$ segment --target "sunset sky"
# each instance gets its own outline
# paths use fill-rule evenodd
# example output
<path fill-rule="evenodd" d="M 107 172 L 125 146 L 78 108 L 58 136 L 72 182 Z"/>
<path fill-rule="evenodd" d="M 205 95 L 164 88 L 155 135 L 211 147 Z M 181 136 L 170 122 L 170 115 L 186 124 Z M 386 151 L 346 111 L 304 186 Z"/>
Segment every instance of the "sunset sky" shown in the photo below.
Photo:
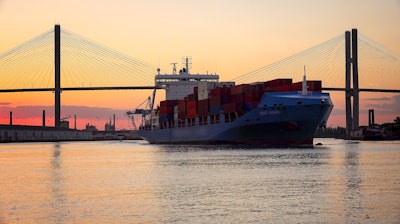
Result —
<path fill-rule="evenodd" d="M 346 30 L 356 28 L 364 34 L 395 52 L 400 53 L 400 0 L 394 0 L 309 0 L 305 1 L 295 0 L 274 1 L 270 0 L 206 0 L 197 1 L 171 0 L 167 1 L 155 0 L 112 0 L 0 0 L 0 53 L 7 51 L 59 24 L 64 28 L 147 63 L 164 68 L 170 68 L 170 62 L 179 62 L 183 56 L 191 56 L 193 60 L 193 72 L 217 72 L 223 80 L 229 80 L 302 51 L 341 34 Z M 78 114 L 78 129 L 82 129 L 87 122 L 102 128 L 114 112 L 118 118 L 117 129 L 131 128 L 127 117 L 123 114 L 126 110 L 133 109 L 145 99 L 149 93 L 137 91 L 62 93 L 62 117 Z M 14 124 L 41 125 L 41 113 L 44 108 L 47 112 L 49 125 L 53 125 L 53 94 L 49 93 L 0 93 L 0 124 L 7 124 L 9 120 L 9 111 L 13 111 Z M 371 94 L 363 95 L 370 100 L 360 113 L 366 114 L 365 108 L 377 108 L 382 104 L 387 110 L 375 115 L 377 123 L 392 122 L 396 115 L 400 117 L 400 94 Z M 333 93 L 335 108 L 327 126 L 344 126 L 344 97 L 342 93 Z M 362 116 L 359 124 L 366 124 L 368 119 Z M 400 83 L 391 88 L 400 89 Z"/>

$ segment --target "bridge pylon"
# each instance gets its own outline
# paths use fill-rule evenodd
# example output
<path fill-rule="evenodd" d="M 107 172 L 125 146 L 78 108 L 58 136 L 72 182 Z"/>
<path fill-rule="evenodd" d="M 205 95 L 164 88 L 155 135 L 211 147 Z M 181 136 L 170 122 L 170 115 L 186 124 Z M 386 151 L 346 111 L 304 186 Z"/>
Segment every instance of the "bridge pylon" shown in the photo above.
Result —
<path fill-rule="evenodd" d="M 358 40 L 357 29 L 352 29 L 351 34 L 349 30 L 345 32 L 345 94 L 346 116 L 346 137 L 349 138 L 351 134 L 351 132 L 359 129 L 359 95 L 358 72 Z"/>
<path fill-rule="evenodd" d="M 55 61 L 55 85 L 54 89 L 55 97 L 55 127 L 60 127 L 61 125 L 61 86 L 60 75 L 61 55 L 61 48 L 60 25 L 55 25 L 54 31 L 55 33 L 55 45 L 54 49 Z"/>

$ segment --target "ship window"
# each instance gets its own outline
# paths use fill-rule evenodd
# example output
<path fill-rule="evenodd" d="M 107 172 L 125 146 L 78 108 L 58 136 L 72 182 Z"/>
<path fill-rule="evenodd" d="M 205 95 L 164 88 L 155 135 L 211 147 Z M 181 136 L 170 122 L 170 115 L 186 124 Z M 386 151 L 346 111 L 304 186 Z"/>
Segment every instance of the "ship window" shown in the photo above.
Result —
<path fill-rule="evenodd" d="M 299 105 L 303 103 L 300 101 L 298 101 L 297 104 L 299 104 Z"/>
<path fill-rule="evenodd" d="M 259 118 L 255 120 L 258 122 L 261 120 Z"/>
<path fill-rule="evenodd" d="M 250 122 L 250 120 L 248 119 L 244 120 L 247 122 Z"/>

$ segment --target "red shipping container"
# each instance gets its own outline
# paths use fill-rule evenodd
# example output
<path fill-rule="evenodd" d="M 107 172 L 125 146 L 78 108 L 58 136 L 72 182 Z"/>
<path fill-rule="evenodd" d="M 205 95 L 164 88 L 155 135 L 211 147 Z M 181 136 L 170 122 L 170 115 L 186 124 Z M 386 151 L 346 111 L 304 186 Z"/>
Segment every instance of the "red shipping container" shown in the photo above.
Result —
<path fill-rule="evenodd" d="M 264 91 L 267 92 L 275 92 L 276 91 L 275 88 L 277 87 L 265 87 Z"/>
<path fill-rule="evenodd" d="M 262 95 L 251 94 L 247 94 L 246 96 L 245 94 L 245 98 L 244 102 L 248 103 L 251 102 L 256 101 L 258 102 L 261 98 Z"/>
<path fill-rule="evenodd" d="M 174 112 L 174 107 L 160 107 L 160 114 L 162 115 L 173 114 Z"/>
<path fill-rule="evenodd" d="M 207 99 L 203 99 L 205 100 L 200 100 L 196 103 L 198 103 L 198 107 L 197 107 L 198 109 L 203 108 L 207 108 L 208 110 L 209 104 L 209 100 Z"/>
<path fill-rule="evenodd" d="M 291 84 L 291 90 L 294 91 L 302 91 L 302 82 L 299 82 Z"/>
<path fill-rule="evenodd" d="M 194 110 L 192 109 L 196 110 L 197 106 L 197 102 L 195 101 L 190 101 L 192 102 L 188 102 L 187 105 L 187 111 L 190 110 Z"/>
<path fill-rule="evenodd" d="M 276 80 L 271 80 L 264 83 L 264 86 L 267 87 L 275 87 L 279 86 L 292 84 L 292 79 L 274 79 Z"/>
<path fill-rule="evenodd" d="M 189 94 L 187 97 L 187 101 L 190 102 L 196 101 L 197 99 L 197 94 L 193 93 L 194 94 Z"/>
<path fill-rule="evenodd" d="M 223 105 L 223 109 L 224 113 L 229 113 L 238 112 L 242 111 L 242 106 L 243 104 L 241 103 L 237 103 L 233 102 L 231 103 L 227 103 Z"/>
<path fill-rule="evenodd" d="M 160 101 L 160 107 L 166 107 L 167 105 L 167 103 L 165 99 L 164 101 Z"/>
<path fill-rule="evenodd" d="M 178 112 L 184 112 L 185 114 L 187 107 L 187 105 L 185 104 L 179 104 L 178 107 Z"/>
<path fill-rule="evenodd" d="M 178 119 L 185 119 L 186 117 L 186 109 L 185 111 L 181 112 L 183 111 L 178 111 Z"/>
<path fill-rule="evenodd" d="M 231 96 L 230 95 L 227 95 L 223 96 L 213 96 L 209 98 L 209 105 L 212 106 L 217 106 L 222 105 L 230 101 Z"/>
<path fill-rule="evenodd" d="M 283 86 L 279 86 L 275 87 L 275 91 L 278 92 L 287 92 L 292 91 L 291 89 L 291 85 L 281 85 Z"/>
<path fill-rule="evenodd" d="M 204 116 L 208 115 L 209 109 L 209 103 L 208 99 L 204 99 L 206 100 L 199 100 L 198 103 L 197 108 L 197 112 L 199 116 Z"/>
<path fill-rule="evenodd" d="M 251 92 L 251 88 L 250 84 L 240 84 L 242 85 L 234 86 L 230 87 L 230 94 L 233 95 L 244 94 L 242 93 L 246 94 L 250 94 Z"/>
<path fill-rule="evenodd" d="M 307 91 L 321 92 L 322 88 L 322 82 L 320 81 L 307 81 Z M 292 91 L 302 91 L 302 82 L 296 82 L 298 83 L 293 83 L 291 86 Z"/>
<path fill-rule="evenodd" d="M 212 96 L 209 98 L 209 102 L 210 106 L 214 106 L 221 105 L 221 97 L 219 96 Z"/>
<path fill-rule="evenodd" d="M 166 114 L 167 112 L 166 113 L 167 107 L 163 106 L 161 106 L 160 109 L 160 114 Z"/>
<path fill-rule="evenodd" d="M 210 97 L 217 96 L 222 96 L 229 95 L 230 93 L 230 88 L 224 87 L 220 87 L 222 88 L 217 88 L 210 90 Z"/>
<path fill-rule="evenodd" d="M 231 98 L 230 101 L 230 102 L 239 103 L 243 103 L 244 101 L 244 94 L 242 93 L 240 94 L 233 95 L 233 93 L 230 98 Z M 249 93 L 248 95 L 250 95 Z"/>
<path fill-rule="evenodd" d="M 177 105 L 179 101 L 177 100 L 165 100 L 160 102 L 160 107 L 172 107 Z"/>
<path fill-rule="evenodd" d="M 195 118 L 196 116 L 196 111 L 197 113 L 196 109 L 188 109 L 186 117 L 189 118 Z"/>
<path fill-rule="evenodd" d="M 307 81 L 308 91 L 321 92 L 322 90 L 322 82 L 320 81 Z"/>

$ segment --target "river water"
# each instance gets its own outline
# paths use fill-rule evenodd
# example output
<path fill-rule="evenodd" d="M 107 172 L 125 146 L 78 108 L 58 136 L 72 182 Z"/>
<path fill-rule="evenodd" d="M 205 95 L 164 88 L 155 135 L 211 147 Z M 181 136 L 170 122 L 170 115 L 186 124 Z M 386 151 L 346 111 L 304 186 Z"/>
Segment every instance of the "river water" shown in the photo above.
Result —
<path fill-rule="evenodd" d="M 182 146 L 150 145 L 143 141 L 121 141 L 0 144 L 0 223 L 400 223 L 400 142 L 364 142 L 329 139 L 315 139 L 313 143 L 322 142 L 322 146 L 306 149 L 249 148 L 226 146 Z"/>

